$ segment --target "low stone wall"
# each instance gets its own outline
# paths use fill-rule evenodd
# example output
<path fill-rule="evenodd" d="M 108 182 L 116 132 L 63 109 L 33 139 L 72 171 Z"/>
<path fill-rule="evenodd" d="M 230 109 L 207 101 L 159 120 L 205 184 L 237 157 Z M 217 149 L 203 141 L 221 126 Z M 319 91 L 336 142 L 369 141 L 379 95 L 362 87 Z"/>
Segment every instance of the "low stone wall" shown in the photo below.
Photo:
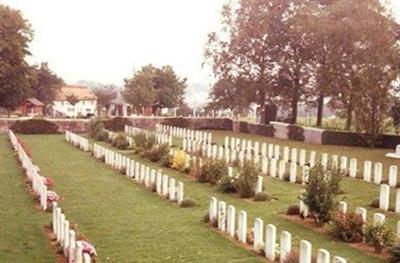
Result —
<path fill-rule="evenodd" d="M 365 140 L 362 135 L 352 132 L 347 132 L 327 130 L 315 128 L 297 126 L 279 122 L 271 122 L 271 125 L 256 124 L 240 121 L 236 121 L 226 118 L 194 118 L 172 117 L 132 117 L 127 119 L 134 126 L 149 129 L 154 129 L 157 124 L 163 124 L 180 127 L 199 130 L 224 130 L 251 134 L 282 139 L 287 139 L 317 144 L 332 145 L 357 146 L 367 146 Z M 77 133 L 82 133 L 86 131 L 88 119 L 46 119 L 56 123 L 59 127 L 59 132 L 63 132 L 67 130 Z M 377 147 L 388 148 L 394 149 L 400 142 L 400 136 L 392 135 L 382 135 L 377 142 Z M 17 119 L 2 118 L 0 121 L 0 133 L 6 132 L 13 124 Z"/>

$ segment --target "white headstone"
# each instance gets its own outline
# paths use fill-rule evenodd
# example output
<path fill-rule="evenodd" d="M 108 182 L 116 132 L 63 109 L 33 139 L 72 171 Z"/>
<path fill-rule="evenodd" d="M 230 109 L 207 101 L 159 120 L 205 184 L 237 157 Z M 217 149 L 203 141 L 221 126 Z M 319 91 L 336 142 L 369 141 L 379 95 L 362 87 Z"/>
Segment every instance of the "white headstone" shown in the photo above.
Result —
<path fill-rule="evenodd" d="M 244 243 L 248 242 L 247 241 L 247 214 L 246 212 L 242 210 L 241 212 L 240 210 L 238 224 L 239 224 L 238 228 L 239 232 L 238 234 L 239 242 Z"/>
<path fill-rule="evenodd" d="M 379 207 L 379 208 L 386 211 L 389 209 L 389 204 L 390 190 L 390 186 L 385 184 L 381 184 L 380 187 Z"/>
<path fill-rule="evenodd" d="M 235 207 L 231 205 L 228 205 L 227 212 L 227 231 L 229 236 L 234 237 L 235 233 L 235 218 L 236 214 Z"/>
<path fill-rule="evenodd" d="M 253 247 L 256 252 L 260 247 L 264 245 L 263 239 L 264 227 L 264 223 L 262 219 L 258 218 L 255 219 L 254 228 L 254 238 Z"/>
<path fill-rule="evenodd" d="M 323 249 L 318 249 L 317 256 L 317 263 L 330 263 L 330 254 L 327 250 Z"/>
<path fill-rule="evenodd" d="M 385 215 L 381 213 L 374 213 L 373 216 L 373 226 L 381 225 L 385 223 Z"/>
<path fill-rule="evenodd" d="M 396 170 L 398 170 L 396 165 L 391 165 L 389 168 L 389 186 L 394 187 L 396 187 L 397 183 L 397 175 L 398 171 Z"/>
<path fill-rule="evenodd" d="M 382 180 L 382 163 L 378 162 L 380 163 L 375 163 L 374 168 L 374 183 L 376 184 L 380 184 Z"/>
<path fill-rule="evenodd" d="M 300 243 L 300 248 L 299 263 L 311 263 L 312 261 L 312 246 L 310 242 L 305 240 L 301 240 Z"/>
<path fill-rule="evenodd" d="M 281 263 L 285 262 L 286 259 L 289 254 L 290 254 L 291 250 L 291 235 L 290 233 L 286 231 L 282 231 L 281 233 L 280 240 L 280 261 Z"/>
<path fill-rule="evenodd" d="M 371 180 L 371 176 L 372 162 L 370 161 L 364 161 L 364 170 L 363 177 L 364 181 L 370 182 Z"/>
<path fill-rule="evenodd" d="M 276 226 L 272 224 L 268 224 L 266 228 L 266 232 L 265 251 L 265 255 L 267 259 L 271 261 L 275 261 L 276 255 Z"/>
<path fill-rule="evenodd" d="M 223 201 L 219 201 L 218 204 L 218 229 L 224 232 L 226 229 L 226 203 Z"/>

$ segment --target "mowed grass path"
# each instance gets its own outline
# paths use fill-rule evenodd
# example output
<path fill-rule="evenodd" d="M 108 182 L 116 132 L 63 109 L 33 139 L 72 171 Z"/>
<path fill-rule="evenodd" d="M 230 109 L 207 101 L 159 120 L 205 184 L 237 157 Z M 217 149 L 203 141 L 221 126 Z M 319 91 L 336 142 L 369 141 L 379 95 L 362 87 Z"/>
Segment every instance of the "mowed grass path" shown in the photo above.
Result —
<path fill-rule="evenodd" d="M 332 255 L 343 256 L 351 262 L 383 262 L 382 260 L 369 256 L 358 250 L 351 248 L 349 245 L 342 242 L 338 242 L 329 237 L 323 236 L 301 225 L 292 223 L 292 222 L 281 217 L 289 205 L 298 203 L 298 196 L 302 187 L 301 185 L 281 181 L 278 179 L 264 176 L 266 191 L 270 194 L 278 199 L 267 202 L 254 202 L 250 200 L 240 199 L 230 194 L 223 194 L 216 192 L 216 188 L 207 184 L 202 184 L 188 178 L 187 175 L 176 171 L 172 169 L 163 168 L 164 173 L 185 183 L 185 195 L 193 198 L 199 202 L 202 207 L 208 207 L 209 200 L 211 196 L 216 196 L 219 200 L 223 200 L 235 206 L 238 211 L 240 209 L 248 212 L 248 226 L 251 227 L 256 217 L 263 219 L 265 224 L 275 224 L 279 233 L 283 230 L 291 231 L 293 238 L 293 247 L 297 248 L 301 239 L 309 240 L 313 245 L 314 251 L 319 248 L 324 248 L 329 250 Z M 367 207 L 369 200 L 378 194 L 376 186 L 364 182 L 360 180 L 355 180 L 346 177 L 342 186 L 344 191 L 351 194 L 340 196 L 349 202 L 349 211 L 354 210 L 356 206 L 365 206 L 368 210 L 368 216 L 371 220 L 373 212 L 378 210 Z M 148 161 L 134 154 L 130 151 L 118 151 L 130 157 L 156 169 L 162 168 L 159 165 Z M 395 226 L 398 216 L 392 215 L 389 220 L 395 232 Z M 109 144 L 103 142 L 99 144 L 112 148 Z M 354 189 L 359 189 L 355 193 Z M 113 150 L 117 151 L 114 147 Z"/>
<path fill-rule="evenodd" d="M 22 136 L 32 150 L 34 162 L 40 166 L 43 175 L 52 177 L 55 181 L 55 191 L 61 195 L 63 199 L 60 204 L 69 220 L 79 225 L 79 231 L 86 235 L 96 246 L 100 262 L 260 262 L 261 258 L 235 244 L 219 234 L 207 228 L 200 221 L 207 211 L 208 207 L 203 200 L 201 207 L 186 209 L 179 208 L 173 203 L 161 199 L 154 193 L 137 185 L 126 177 L 121 175 L 104 164 L 96 160 L 87 153 L 82 152 L 66 142 L 62 135 L 38 135 L 34 136 Z"/>
<path fill-rule="evenodd" d="M 24 182 L 24 175 L 18 164 L 10 143 L 5 135 L 0 135 L 0 232 L 0 262 L 54 262 L 55 258 L 44 231 L 44 225 L 49 223 L 50 215 L 39 211 L 34 208 L 35 203 L 30 195 Z"/>

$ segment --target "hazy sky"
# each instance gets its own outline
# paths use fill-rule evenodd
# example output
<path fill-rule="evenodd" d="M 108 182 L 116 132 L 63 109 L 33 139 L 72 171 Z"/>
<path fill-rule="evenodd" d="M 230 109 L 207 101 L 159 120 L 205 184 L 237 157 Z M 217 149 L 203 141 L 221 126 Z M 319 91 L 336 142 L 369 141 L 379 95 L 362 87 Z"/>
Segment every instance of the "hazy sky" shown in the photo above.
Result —
<path fill-rule="evenodd" d="M 172 65 L 178 74 L 183 77 L 187 77 L 189 83 L 210 84 L 210 70 L 202 68 L 204 46 L 209 32 L 218 28 L 221 8 L 225 0 L 115 0 L 111 1 L 99 0 L 3 0 L 2 2 L 20 10 L 30 22 L 35 32 L 35 36 L 31 46 L 32 57 L 30 61 L 34 63 L 48 61 L 52 69 L 68 83 L 74 83 L 79 80 L 88 80 L 105 83 L 123 84 L 123 79 L 131 75 L 134 68 L 139 69 L 142 65 L 150 63 L 159 66 L 166 64 Z M 396 17 L 400 17 L 400 0 L 391 0 Z"/>

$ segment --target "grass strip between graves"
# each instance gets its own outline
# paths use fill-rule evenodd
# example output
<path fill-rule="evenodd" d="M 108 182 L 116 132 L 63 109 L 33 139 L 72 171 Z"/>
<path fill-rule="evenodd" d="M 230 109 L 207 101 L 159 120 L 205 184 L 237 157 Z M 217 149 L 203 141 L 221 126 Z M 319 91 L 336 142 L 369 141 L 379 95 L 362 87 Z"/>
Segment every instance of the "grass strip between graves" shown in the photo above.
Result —
<path fill-rule="evenodd" d="M 0 262 L 54 262 L 55 258 L 47 238 L 44 232 L 44 225 L 49 223 L 50 215 L 37 210 L 35 207 L 35 202 L 29 194 L 28 189 L 25 183 L 22 169 L 18 163 L 14 152 L 11 147 L 10 143 L 7 139 L 7 135 L 0 135 L 0 219 Z"/>
<path fill-rule="evenodd" d="M 178 208 L 176 204 L 161 199 L 154 193 L 137 185 L 125 176 L 123 176 L 103 163 L 97 161 L 87 153 L 80 151 L 65 141 L 63 135 L 26 135 L 22 136 L 32 150 L 34 160 L 41 168 L 43 175 L 52 177 L 55 181 L 54 190 L 64 198 L 60 203 L 64 210 L 72 220 L 79 223 L 79 228 L 96 246 L 100 262 L 171 262 L 184 261 L 207 262 L 222 262 L 228 260 L 232 262 L 258 262 L 263 259 L 234 244 L 216 232 L 211 231 L 200 222 L 208 209 L 207 205 L 186 209 Z"/>
<path fill-rule="evenodd" d="M 289 205 L 298 203 L 297 197 L 302 187 L 301 185 L 281 181 L 277 178 L 265 177 L 266 192 L 278 199 L 267 202 L 254 202 L 248 199 L 240 199 L 231 194 L 223 194 L 216 192 L 215 187 L 212 187 L 208 184 L 201 184 L 184 174 L 172 169 L 162 167 L 164 173 L 185 183 L 185 195 L 195 199 L 202 206 L 207 207 L 211 196 L 216 196 L 219 200 L 223 200 L 239 209 L 247 211 L 249 215 L 248 223 L 250 228 L 256 216 L 264 220 L 265 224 L 271 223 L 276 225 L 279 231 L 286 230 L 292 233 L 294 240 L 294 247 L 297 247 L 301 239 L 307 239 L 312 243 L 315 249 L 320 248 L 328 249 L 332 255 L 336 255 L 345 257 L 351 262 L 381 262 L 380 258 L 373 258 L 365 254 L 365 253 L 342 242 L 338 242 L 331 237 L 322 235 L 300 224 L 296 224 L 289 220 L 282 217 Z M 349 210 L 351 211 L 359 206 L 365 207 L 368 211 L 368 218 L 372 221 L 372 213 L 380 210 L 368 207 L 369 201 L 378 196 L 379 190 L 377 186 L 360 180 L 356 180 L 349 178 L 344 178 L 342 187 L 346 194 L 340 197 L 344 200 L 349 203 Z M 158 164 L 149 161 L 134 154 L 130 151 L 118 151 L 133 159 L 142 162 L 151 167 L 157 169 L 161 168 Z M 388 220 L 394 231 L 396 223 L 399 217 L 393 213 L 389 213 Z M 101 145 L 117 150 L 108 144 L 102 141 Z"/>

